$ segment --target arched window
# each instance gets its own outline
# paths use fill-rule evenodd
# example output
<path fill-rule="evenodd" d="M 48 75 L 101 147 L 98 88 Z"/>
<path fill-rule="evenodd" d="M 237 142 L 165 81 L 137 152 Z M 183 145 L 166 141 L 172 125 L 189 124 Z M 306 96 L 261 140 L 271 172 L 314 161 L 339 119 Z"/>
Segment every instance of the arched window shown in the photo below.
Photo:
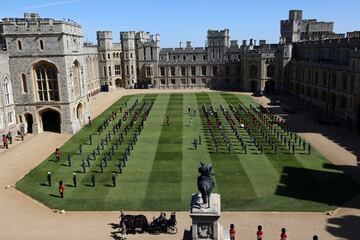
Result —
<path fill-rule="evenodd" d="M 58 86 L 57 69 L 54 65 L 44 61 L 43 61 L 39 63 L 34 67 L 34 73 L 37 84 L 35 85 L 37 86 L 38 98 L 39 101 L 59 101 L 59 91 Z"/>
<path fill-rule="evenodd" d="M 272 65 L 268 65 L 267 68 L 267 77 L 272 78 L 274 77 L 274 66 Z"/>
<path fill-rule="evenodd" d="M 40 50 L 44 50 L 44 45 L 42 40 L 39 40 L 39 44 Z"/>
<path fill-rule="evenodd" d="M 73 78 L 74 94 L 75 96 L 79 96 L 80 94 L 80 71 L 79 64 L 76 60 L 73 64 L 72 68 L 73 74 Z"/>
<path fill-rule="evenodd" d="M 252 65 L 250 68 L 249 75 L 250 78 L 257 78 L 257 71 L 258 73 L 257 66 L 256 65 Z"/>
<path fill-rule="evenodd" d="M 27 85 L 26 76 L 25 74 L 22 74 L 22 85 L 23 91 L 24 93 L 28 93 Z"/>
<path fill-rule="evenodd" d="M 7 77 L 5 77 L 4 82 L 4 91 L 5 105 L 9 105 L 12 104 L 12 91 L 11 82 L 9 78 Z"/>

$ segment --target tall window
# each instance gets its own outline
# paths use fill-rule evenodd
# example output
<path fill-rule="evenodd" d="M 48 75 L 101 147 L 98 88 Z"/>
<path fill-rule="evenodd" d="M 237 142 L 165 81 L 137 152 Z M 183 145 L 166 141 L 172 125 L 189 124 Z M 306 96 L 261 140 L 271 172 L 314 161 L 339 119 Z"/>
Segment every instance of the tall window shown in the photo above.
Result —
<path fill-rule="evenodd" d="M 202 76 L 205 76 L 206 74 L 206 66 L 202 66 Z"/>
<path fill-rule="evenodd" d="M 4 81 L 4 93 L 5 101 L 5 105 L 10 105 L 12 102 L 12 93 L 11 95 L 12 91 L 11 84 L 10 80 L 6 77 Z"/>
<path fill-rule="evenodd" d="M 110 77 L 112 75 L 111 70 L 111 66 L 108 66 L 108 73 Z"/>
<path fill-rule="evenodd" d="M 39 40 L 39 44 L 40 50 L 44 50 L 44 45 L 42 40 Z"/>
<path fill-rule="evenodd" d="M 196 68 L 195 67 L 191 67 L 191 76 L 195 76 L 196 74 Z"/>
<path fill-rule="evenodd" d="M 115 70 L 115 75 L 121 75 L 121 66 L 120 65 L 116 65 L 114 66 Z"/>
<path fill-rule="evenodd" d="M 26 75 L 24 74 L 22 74 L 22 85 L 23 91 L 24 93 L 28 93 L 27 84 L 26 79 Z"/>
<path fill-rule="evenodd" d="M 22 49 L 22 44 L 20 40 L 17 41 L 18 50 L 21 51 Z"/>
<path fill-rule="evenodd" d="M 146 66 L 146 77 L 150 77 L 154 74 L 152 74 L 152 69 L 149 65 L 147 68 Z"/>
<path fill-rule="evenodd" d="M 59 92 L 58 85 L 57 70 L 55 66 L 45 62 L 41 63 L 34 67 L 34 72 L 37 84 L 38 98 L 39 101 L 59 101 Z"/>
<path fill-rule="evenodd" d="M 185 67 L 181 67 L 181 76 L 185 76 L 186 74 Z"/>
<path fill-rule="evenodd" d="M 74 94 L 75 96 L 79 96 L 80 94 L 80 73 L 79 64 L 76 60 L 73 64 L 72 68 L 73 72 L 73 78 Z"/>
<path fill-rule="evenodd" d="M 175 76 L 175 67 L 171 67 L 170 70 L 170 71 L 171 74 L 169 75 L 174 76 Z"/>
<path fill-rule="evenodd" d="M 165 68 L 164 67 L 160 67 L 160 76 L 165 76 Z"/>
<path fill-rule="evenodd" d="M 268 65 L 267 68 L 267 77 L 272 78 L 274 77 L 274 66 L 272 65 Z"/>

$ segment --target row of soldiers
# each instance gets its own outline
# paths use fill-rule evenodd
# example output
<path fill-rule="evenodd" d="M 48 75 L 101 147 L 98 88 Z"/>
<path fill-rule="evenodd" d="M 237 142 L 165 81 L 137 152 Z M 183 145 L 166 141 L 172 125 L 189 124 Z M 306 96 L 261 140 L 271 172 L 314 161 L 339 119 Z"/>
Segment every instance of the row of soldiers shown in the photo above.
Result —
<path fill-rule="evenodd" d="M 134 113 L 130 123 L 126 124 L 122 133 L 120 130 L 121 125 L 125 123 L 121 117 L 117 124 L 113 125 L 113 129 L 105 134 L 105 138 L 101 138 L 100 143 L 93 149 L 92 154 L 87 154 L 86 160 L 82 159 L 81 166 L 83 170 L 83 173 L 86 173 L 86 168 L 91 166 L 91 161 L 96 161 L 97 155 L 101 156 L 101 151 L 104 150 L 104 145 L 109 145 L 113 141 L 107 153 L 103 155 L 98 166 L 100 167 L 100 172 L 103 173 L 104 171 L 104 167 L 107 167 L 109 161 L 113 159 L 115 152 L 124 141 L 124 139 L 134 125 L 141 113 L 143 112 L 141 121 L 138 127 L 128 145 L 123 156 L 119 161 L 119 165 L 117 165 L 120 173 L 122 173 L 123 167 L 125 167 L 125 163 L 130 155 L 130 151 L 134 149 L 134 145 L 135 145 L 142 130 L 144 126 L 144 123 L 154 103 L 155 99 L 154 98 L 146 108 L 145 107 L 146 101 L 143 101 L 137 109 L 135 105 L 138 105 L 138 99 L 129 109 L 129 113 Z M 102 125 L 103 125 L 103 130 L 107 128 L 111 122 L 109 118 L 107 118 Z M 71 166 L 72 164 L 72 157 L 69 153 L 67 157 L 68 165 Z M 83 146 L 81 143 L 79 146 L 79 155 L 83 156 Z M 93 145 L 92 138 L 92 134 L 90 134 L 88 139 L 89 145 Z M 112 175 L 113 185 L 115 186 L 114 180 L 116 176 L 114 171 Z M 56 159 L 60 161 L 60 156 L 59 149 L 57 149 L 58 153 Z M 73 183 L 76 182 L 76 174 L 74 171 L 73 178 Z M 93 187 L 95 184 L 95 177 L 93 174 L 92 177 Z M 112 116 L 115 116 L 111 120 L 115 121 L 116 113 L 112 112 Z M 48 173 L 48 181 L 51 177 L 51 173 Z M 122 110 L 120 108 L 120 113 Z M 112 139 L 116 139 L 115 141 Z"/>

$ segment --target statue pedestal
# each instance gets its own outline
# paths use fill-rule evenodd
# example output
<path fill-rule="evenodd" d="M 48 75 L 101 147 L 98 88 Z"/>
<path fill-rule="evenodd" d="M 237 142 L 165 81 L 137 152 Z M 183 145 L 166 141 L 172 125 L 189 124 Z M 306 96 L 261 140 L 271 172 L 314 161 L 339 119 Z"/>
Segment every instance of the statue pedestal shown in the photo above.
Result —
<path fill-rule="evenodd" d="M 208 204 L 203 204 L 203 202 L 200 194 L 193 194 L 191 203 L 190 216 L 192 220 L 192 225 L 191 229 L 192 235 L 192 240 L 223 240 L 223 229 L 219 222 L 219 219 L 221 215 L 220 195 L 212 192 L 210 199 L 210 207 L 208 207 Z"/>

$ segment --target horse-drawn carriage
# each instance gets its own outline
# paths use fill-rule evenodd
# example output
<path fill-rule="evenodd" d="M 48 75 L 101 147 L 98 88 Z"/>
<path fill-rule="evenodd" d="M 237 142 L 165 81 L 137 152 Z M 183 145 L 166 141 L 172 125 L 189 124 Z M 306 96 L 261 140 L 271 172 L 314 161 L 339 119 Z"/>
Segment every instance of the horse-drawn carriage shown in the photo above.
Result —
<path fill-rule="evenodd" d="M 176 221 L 176 217 L 175 212 L 172 212 L 169 219 L 166 219 L 165 213 L 161 213 L 161 214 L 158 218 L 154 218 L 152 222 L 148 223 L 146 216 L 142 215 L 133 215 L 125 214 L 121 213 L 120 220 L 120 224 L 121 232 L 132 233 L 141 232 L 139 233 L 147 232 L 151 234 L 157 234 L 164 233 L 173 234 L 177 233 Z"/>

